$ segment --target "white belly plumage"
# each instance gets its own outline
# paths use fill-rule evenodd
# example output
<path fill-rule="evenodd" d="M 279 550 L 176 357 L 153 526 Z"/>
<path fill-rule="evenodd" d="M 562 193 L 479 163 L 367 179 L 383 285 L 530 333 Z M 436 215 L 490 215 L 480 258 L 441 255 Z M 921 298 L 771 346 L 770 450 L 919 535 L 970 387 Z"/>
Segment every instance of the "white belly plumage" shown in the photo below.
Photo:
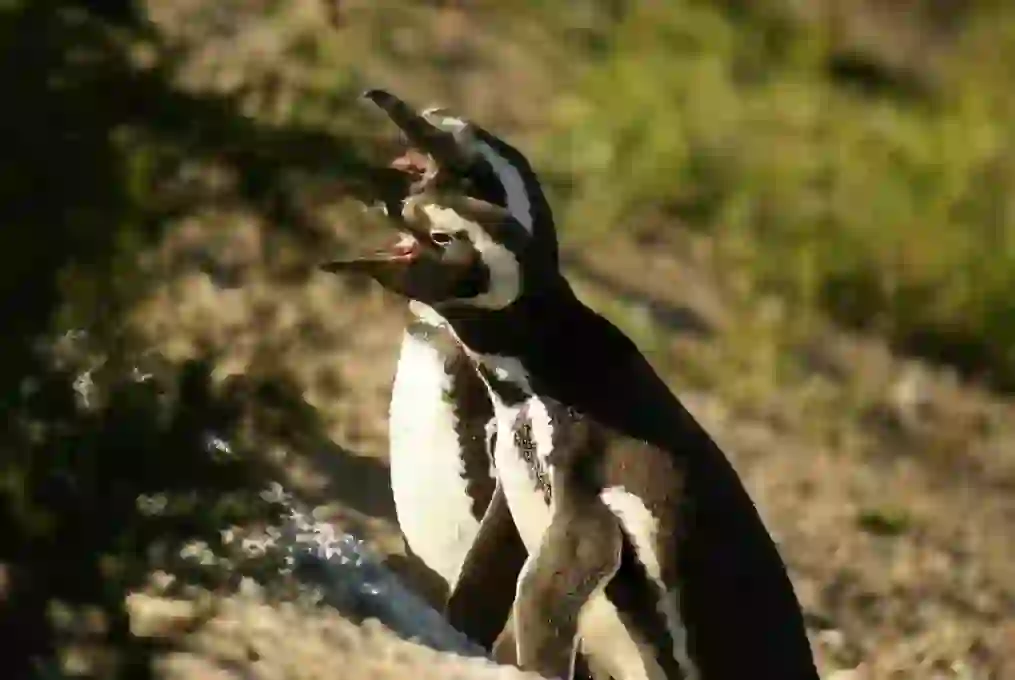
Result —
<path fill-rule="evenodd" d="M 464 474 L 464 463 L 460 456 L 455 413 L 445 394 L 450 385 L 450 378 L 444 368 L 444 358 L 438 350 L 423 340 L 406 333 L 403 339 L 391 400 L 389 423 L 391 483 L 398 522 L 410 548 L 425 564 L 452 585 L 456 582 L 465 556 L 478 531 L 479 523 L 471 514 L 472 501 L 468 494 Z"/>
<path fill-rule="evenodd" d="M 551 427 L 544 405 L 535 397 L 516 407 L 496 406 L 499 432 L 512 434 L 498 436 L 494 455 L 497 472 L 521 537 L 533 559 L 552 517 L 552 504 L 547 504 L 542 493 L 535 486 L 529 464 L 524 460 L 512 432 L 523 407 L 531 420 L 532 443 L 537 457 L 547 466 L 546 458 L 552 448 Z M 647 643 L 623 624 L 616 609 L 601 592 L 589 600 L 580 614 L 579 626 L 582 648 L 594 673 L 605 672 L 617 680 L 662 680 L 664 675 Z M 604 496 L 604 502 L 616 499 Z"/>

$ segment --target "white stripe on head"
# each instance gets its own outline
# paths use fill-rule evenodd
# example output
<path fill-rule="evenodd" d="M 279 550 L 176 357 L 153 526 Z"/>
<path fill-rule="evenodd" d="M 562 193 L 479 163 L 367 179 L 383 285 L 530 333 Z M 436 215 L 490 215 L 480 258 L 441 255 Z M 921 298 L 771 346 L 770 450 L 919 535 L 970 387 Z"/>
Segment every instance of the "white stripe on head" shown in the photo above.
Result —
<path fill-rule="evenodd" d="M 435 204 L 429 204 L 421 207 L 433 225 L 439 225 L 453 233 L 463 231 L 467 233 L 472 246 L 477 252 L 489 271 L 489 286 L 487 291 L 477 296 L 456 300 L 471 306 L 495 310 L 507 307 L 517 300 L 521 292 L 522 275 L 519 261 L 510 250 L 494 240 L 479 224 L 466 219 L 452 209 Z"/>
<path fill-rule="evenodd" d="M 446 114 L 446 109 L 439 107 L 432 107 L 422 112 L 421 116 L 431 124 L 444 131 L 452 133 L 466 148 L 468 152 L 482 156 L 494 171 L 504 189 L 507 209 L 516 220 L 525 228 L 528 233 L 532 235 L 534 222 L 532 206 L 523 178 L 516 167 L 495 149 L 470 133 L 470 124 L 467 120 Z"/>

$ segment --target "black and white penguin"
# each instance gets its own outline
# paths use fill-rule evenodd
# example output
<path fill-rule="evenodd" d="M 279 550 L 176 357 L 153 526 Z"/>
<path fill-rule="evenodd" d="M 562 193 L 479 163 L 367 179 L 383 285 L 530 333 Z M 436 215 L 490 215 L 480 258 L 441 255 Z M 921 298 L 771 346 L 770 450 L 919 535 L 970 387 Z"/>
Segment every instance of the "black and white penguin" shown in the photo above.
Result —
<path fill-rule="evenodd" d="M 725 455 L 675 397 L 629 338 L 575 297 L 552 254 L 537 246 L 533 232 L 502 207 L 459 194 L 423 192 L 406 200 L 398 227 L 412 239 L 394 252 L 321 265 L 328 272 L 365 272 L 388 289 L 426 306 L 447 323 L 486 383 L 494 408 L 498 434 L 494 454 L 497 477 L 513 519 L 529 553 L 517 583 L 513 613 L 517 663 L 547 677 L 571 678 L 578 640 L 591 668 L 620 680 L 662 679 L 731 680 L 748 677 L 818 680 L 799 605 L 784 564 L 751 499 Z M 398 99 L 382 91 L 371 96 L 411 138 L 455 174 L 481 154 L 474 129 L 465 120 L 436 126 L 418 116 L 408 117 Z"/>
<path fill-rule="evenodd" d="M 461 347 L 440 323 L 410 308 L 410 319 L 403 334 L 391 395 L 388 424 L 390 480 L 397 521 L 406 543 L 407 552 L 422 562 L 426 569 L 413 569 L 417 582 L 434 605 L 443 607 L 456 586 L 464 559 L 479 531 L 481 521 L 494 496 L 496 483 L 491 464 L 491 445 L 494 440 L 492 406 L 484 384 Z M 506 620 L 512 602 L 503 596 L 463 632 L 488 649 Z M 513 526 L 505 525 L 500 547 L 500 557 L 508 567 L 503 579 L 511 584 L 527 554 Z"/>
<path fill-rule="evenodd" d="M 410 319 L 402 339 L 389 409 L 389 454 L 391 482 L 397 520 L 409 550 L 432 573 L 420 578 L 433 599 L 445 599 L 448 617 L 462 632 L 489 649 L 506 624 L 514 598 L 514 585 L 527 553 L 496 484 L 491 461 L 496 432 L 492 406 L 485 383 L 441 318 L 425 305 L 409 302 Z M 460 182 L 471 195 L 505 207 L 556 258 L 557 244 L 552 215 L 538 179 L 521 151 L 484 130 L 476 141 L 477 159 L 459 173 Z M 433 182 L 428 173 L 438 169 L 412 148 L 391 164 L 421 181 Z M 422 112 L 422 119 L 453 128 L 459 123 L 436 107 Z M 461 580 L 463 563 L 471 549 L 470 567 Z M 482 543 L 474 543 L 485 517 Z"/>

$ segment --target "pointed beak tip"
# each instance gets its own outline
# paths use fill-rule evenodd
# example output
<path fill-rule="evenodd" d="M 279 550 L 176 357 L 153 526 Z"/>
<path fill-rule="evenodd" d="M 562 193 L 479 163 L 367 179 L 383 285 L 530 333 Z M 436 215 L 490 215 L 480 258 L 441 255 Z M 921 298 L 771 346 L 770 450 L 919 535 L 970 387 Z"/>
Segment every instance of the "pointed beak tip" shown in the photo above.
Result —
<path fill-rule="evenodd" d="M 369 263 L 376 262 L 379 258 L 367 256 L 353 257 L 346 259 L 333 260 L 319 264 L 318 269 L 325 272 L 332 273 L 346 272 L 356 270 Z"/>
<path fill-rule="evenodd" d="M 392 108 L 398 107 L 401 103 L 400 99 L 388 91 L 380 88 L 372 88 L 363 91 L 359 96 L 359 100 L 369 102 L 375 106 L 390 112 Z"/>
<path fill-rule="evenodd" d="M 380 270 L 389 269 L 404 264 L 400 260 L 385 253 L 376 254 L 331 261 L 320 264 L 316 267 L 321 271 L 333 274 L 360 273 L 375 273 Z"/>

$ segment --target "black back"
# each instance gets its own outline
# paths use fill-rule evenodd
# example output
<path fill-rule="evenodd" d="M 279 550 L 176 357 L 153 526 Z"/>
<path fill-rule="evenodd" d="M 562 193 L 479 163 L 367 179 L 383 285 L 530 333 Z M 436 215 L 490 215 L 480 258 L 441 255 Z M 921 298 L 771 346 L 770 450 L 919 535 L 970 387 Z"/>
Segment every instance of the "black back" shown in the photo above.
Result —
<path fill-rule="evenodd" d="M 688 648 L 704 679 L 749 677 L 758 673 L 786 679 L 818 680 L 800 606 L 784 564 L 755 507 L 727 457 L 667 387 L 633 343 L 619 329 L 581 303 L 561 276 L 550 276 L 507 309 L 495 312 L 459 308 L 443 311 L 463 343 L 476 352 L 517 357 L 527 369 L 533 392 L 593 426 L 604 458 L 598 480 L 601 485 L 621 485 L 642 497 L 648 508 L 679 505 L 679 526 L 660 527 L 676 534 L 673 578 L 681 583 L 681 614 L 688 631 Z M 493 387 L 505 401 L 523 400 L 526 395 L 516 385 L 494 382 Z"/>

